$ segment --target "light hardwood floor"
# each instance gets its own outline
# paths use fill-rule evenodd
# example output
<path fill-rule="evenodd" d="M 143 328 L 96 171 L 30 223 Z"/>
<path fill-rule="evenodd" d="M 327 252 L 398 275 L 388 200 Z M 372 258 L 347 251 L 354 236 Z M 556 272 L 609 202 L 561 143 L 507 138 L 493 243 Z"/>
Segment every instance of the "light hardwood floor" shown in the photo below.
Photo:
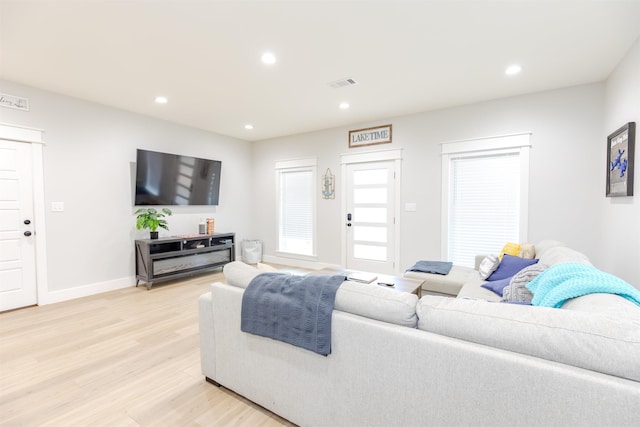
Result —
<path fill-rule="evenodd" d="M 148 291 L 142 286 L 40 307 L 32 307 L 0 314 L 0 426 L 279 426 L 292 424 L 224 388 L 218 388 L 205 382 L 200 372 L 197 301 L 198 296 L 206 292 L 210 283 L 224 280 L 220 272 L 184 280 L 160 283 Z"/>

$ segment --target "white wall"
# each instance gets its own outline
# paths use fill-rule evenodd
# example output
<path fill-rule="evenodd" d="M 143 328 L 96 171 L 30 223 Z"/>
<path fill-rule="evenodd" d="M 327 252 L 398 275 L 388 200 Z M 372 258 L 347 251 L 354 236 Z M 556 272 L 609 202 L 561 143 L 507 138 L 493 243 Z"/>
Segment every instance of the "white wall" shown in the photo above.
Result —
<path fill-rule="evenodd" d="M 337 199 L 322 200 L 318 191 L 318 261 L 323 264 L 341 264 L 340 231 L 344 225 L 340 203 L 340 155 L 389 148 L 403 148 L 401 206 L 408 202 L 417 203 L 417 212 L 401 212 L 401 269 L 420 259 L 440 259 L 440 142 L 532 131 L 529 230 L 529 240 L 533 242 L 548 238 L 561 240 L 587 254 L 596 265 L 640 287 L 640 205 L 637 198 L 604 198 L 605 136 L 629 120 L 640 124 L 640 41 L 636 44 L 605 84 L 593 84 L 395 118 L 253 143 L 247 142 L 130 113 L 0 80 L 0 92 L 30 98 L 30 112 L 0 108 L 0 122 L 44 129 L 46 145 L 44 150 L 45 206 L 59 200 L 65 203 L 64 213 L 46 212 L 48 292 L 50 302 L 133 284 L 134 269 L 133 240 L 147 235 L 134 227 L 132 184 L 136 147 L 223 160 L 220 207 L 176 207 L 170 221 L 170 235 L 194 233 L 201 217 L 215 215 L 217 231 L 235 231 L 238 238 L 263 239 L 265 255 L 274 255 L 276 243 L 275 194 L 275 161 L 317 156 L 319 176 L 329 167 L 336 176 Z M 393 123 L 393 144 L 349 150 L 346 137 L 350 129 Z M 636 153 L 636 167 L 640 167 L 640 155 Z M 640 190 L 636 177 L 636 195 Z"/>
<path fill-rule="evenodd" d="M 601 232 L 602 252 L 600 258 L 602 262 L 602 269 L 614 273 L 640 289 L 640 145 L 640 38 L 634 45 L 606 82 L 605 99 L 605 123 L 601 139 L 602 153 L 602 185 L 601 194 L 605 195 L 604 182 L 606 159 L 606 137 L 627 122 L 636 122 L 634 197 L 601 198 Z"/>
<path fill-rule="evenodd" d="M 159 120 L 0 80 L 0 92 L 30 98 L 30 112 L 0 108 L 0 122 L 45 130 L 44 165 L 48 286 L 48 303 L 133 284 L 135 273 L 133 239 L 148 238 L 148 230 L 135 231 L 133 194 L 136 148 L 141 148 L 222 160 L 220 205 L 216 207 L 172 207 L 174 215 L 168 219 L 170 231 L 161 230 L 160 236 L 197 233 L 199 218 L 214 216 L 216 220 L 216 231 L 235 232 L 240 239 L 250 234 L 250 198 L 246 190 L 250 185 L 251 145 L 247 142 Z M 55 213 L 50 211 L 51 202 L 64 202 L 65 212 Z"/>
<path fill-rule="evenodd" d="M 560 240 L 586 253 L 597 264 L 600 260 L 600 207 L 603 187 L 602 134 L 604 111 L 604 84 L 593 84 L 401 117 L 391 118 L 369 123 L 254 143 L 253 176 L 255 200 L 261 207 L 253 219 L 256 238 L 264 240 L 265 254 L 273 256 L 276 244 L 274 174 L 274 161 L 291 158 L 318 156 L 318 169 L 322 174 L 329 166 L 336 176 L 338 190 L 341 182 L 339 163 L 341 154 L 389 148 L 403 148 L 401 206 L 408 202 L 417 204 L 417 212 L 401 212 L 401 270 L 421 259 L 440 260 L 440 221 L 441 175 L 440 142 L 532 131 L 530 183 L 529 241 L 535 242 L 544 239 Z M 339 264 L 341 259 L 340 231 L 343 225 L 339 193 L 334 200 L 318 200 L 318 258 L 321 263 Z M 382 124 L 393 123 L 393 144 L 349 150 L 347 142 L 348 130 Z"/>

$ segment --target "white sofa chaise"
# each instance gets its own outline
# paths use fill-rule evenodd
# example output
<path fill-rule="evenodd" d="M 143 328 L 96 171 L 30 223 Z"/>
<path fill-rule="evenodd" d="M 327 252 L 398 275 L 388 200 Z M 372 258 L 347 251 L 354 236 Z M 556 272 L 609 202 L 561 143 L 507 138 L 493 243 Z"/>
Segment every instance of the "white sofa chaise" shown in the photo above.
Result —
<path fill-rule="evenodd" d="M 420 300 L 414 295 L 366 284 L 346 282 L 338 289 L 332 321 L 332 353 L 327 357 L 281 342 L 240 331 L 241 302 L 244 289 L 259 270 L 238 261 L 225 266 L 226 283 L 216 283 L 199 299 L 202 372 L 208 380 L 228 388 L 300 426 L 568 426 L 640 426 L 640 314 L 640 308 L 615 295 L 605 295 L 605 302 L 621 316 L 612 316 L 610 312 L 594 312 L 532 307 L 426 295 Z M 592 306 L 594 301 L 588 299 L 584 306 Z"/>

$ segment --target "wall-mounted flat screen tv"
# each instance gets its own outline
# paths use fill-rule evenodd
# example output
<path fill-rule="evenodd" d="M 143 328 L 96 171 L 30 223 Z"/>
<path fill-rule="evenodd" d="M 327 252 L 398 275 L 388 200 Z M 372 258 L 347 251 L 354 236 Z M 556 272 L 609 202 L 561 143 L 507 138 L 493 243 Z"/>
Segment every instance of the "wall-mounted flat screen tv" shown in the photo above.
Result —
<path fill-rule="evenodd" d="M 221 161 L 198 158 L 187 156 L 137 149 L 136 172 L 135 205 L 218 205 L 220 183 Z"/>

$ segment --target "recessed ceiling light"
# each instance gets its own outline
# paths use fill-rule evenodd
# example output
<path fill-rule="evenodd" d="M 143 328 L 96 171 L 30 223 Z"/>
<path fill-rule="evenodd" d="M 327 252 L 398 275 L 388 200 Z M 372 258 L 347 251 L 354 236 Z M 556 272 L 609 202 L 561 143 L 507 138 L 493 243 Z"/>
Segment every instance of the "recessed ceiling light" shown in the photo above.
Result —
<path fill-rule="evenodd" d="M 169 101 L 168 100 L 166 97 L 162 96 L 158 96 L 155 98 L 155 102 L 161 104 L 165 104 Z"/>
<path fill-rule="evenodd" d="M 505 74 L 511 76 L 519 74 L 522 70 L 521 66 L 516 64 L 512 65 L 511 65 L 505 69 Z"/>
<path fill-rule="evenodd" d="M 247 124 L 243 127 L 248 130 L 252 130 L 254 128 L 252 124 Z"/>
<path fill-rule="evenodd" d="M 264 64 L 266 64 L 270 65 L 275 63 L 276 62 L 276 58 L 272 53 L 268 52 L 267 52 L 262 55 L 261 59 Z"/>
<path fill-rule="evenodd" d="M 350 107 L 349 103 L 345 102 L 341 102 L 343 103 L 340 103 L 339 108 L 342 109 L 346 109 L 350 108 Z"/>

